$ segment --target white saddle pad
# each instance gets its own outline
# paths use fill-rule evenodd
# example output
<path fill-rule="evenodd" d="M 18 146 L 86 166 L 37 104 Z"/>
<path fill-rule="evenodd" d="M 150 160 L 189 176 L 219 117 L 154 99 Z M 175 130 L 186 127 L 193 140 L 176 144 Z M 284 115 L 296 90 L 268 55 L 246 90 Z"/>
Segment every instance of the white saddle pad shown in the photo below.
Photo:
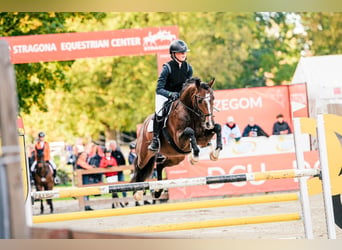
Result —
<path fill-rule="evenodd" d="M 153 132 L 153 119 L 151 119 L 148 124 L 147 128 L 147 132 Z"/>

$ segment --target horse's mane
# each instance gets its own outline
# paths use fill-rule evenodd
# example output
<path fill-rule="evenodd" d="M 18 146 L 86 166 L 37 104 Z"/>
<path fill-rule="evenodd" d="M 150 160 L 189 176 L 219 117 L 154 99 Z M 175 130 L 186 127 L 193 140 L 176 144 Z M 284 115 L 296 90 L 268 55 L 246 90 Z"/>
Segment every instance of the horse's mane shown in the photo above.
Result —
<path fill-rule="evenodd" d="M 182 90 L 180 92 L 181 95 L 186 89 L 194 84 L 196 84 L 196 82 L 199 82 L 200 83 L 200 87 L 206 90 L 210 89 L 210 88 L 209 84 L 205 83 L 206 82 L 201 82 L 201 79 L 197 77 L 193 77 L 188 79 L 183 83 Z"/>

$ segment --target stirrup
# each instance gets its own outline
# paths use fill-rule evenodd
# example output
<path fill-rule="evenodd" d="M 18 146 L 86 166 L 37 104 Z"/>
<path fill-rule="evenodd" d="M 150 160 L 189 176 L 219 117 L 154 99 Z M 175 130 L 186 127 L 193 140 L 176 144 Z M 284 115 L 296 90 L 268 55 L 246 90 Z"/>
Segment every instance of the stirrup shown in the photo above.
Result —
<path fill-rule="evenodd" d="M 152 140 L 152 141 L 148 147 L 148 150 L 155 151 L 159 151 L 159 139 L 154 137 Z"/>

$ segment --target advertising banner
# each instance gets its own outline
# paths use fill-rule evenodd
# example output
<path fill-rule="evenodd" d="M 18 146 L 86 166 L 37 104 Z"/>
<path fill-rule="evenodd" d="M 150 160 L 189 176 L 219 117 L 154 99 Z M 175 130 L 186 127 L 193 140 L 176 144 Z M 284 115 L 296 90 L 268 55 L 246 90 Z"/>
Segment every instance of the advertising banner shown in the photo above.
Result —
<path fill-rule="evenodd" d="M 296 84 L 294 85 L 286 85 L 267 87 L 241 88 L 239 89 L 219 90 L 215 90 L 215 99 L 214 103 L 216 112 L 215 113 L 215 121 L 222 125 L 226 123 L 228 116 L 233 116 L 241 131 L 247 126 L 249 117 L 254 117 L 255 123 L 263 128 L 265 132 L 271 135 L 274 122 L 276 122 L 276 116 L 280 113 L 284 115 L 284 120 L 288 123 L 293 131 L 292 118 L 294 114 L 297 117 L 307 117 L 307 110 L 306 89 L 305 84 Z"/>
<path fill-rule="evenodd" d="M 149 54 L 168 53 L 169 46 L 172 41 L 178 38 L 178 26 L 166 26 L 164 27 L 157 27 L 134 29 L 126 29 L 107 31 L 67 33 L 36 35 L 5 37 L 0 38 L 7 40 L 10 46 L 12 64 L 71 60 L 82 58 L 113 56 L 144 55 Z"/>
<path fill-rule="evenodd" d="M 268 134 L 272 134 L 272 130 L 273 124 L 276 120 L 276 116 L 280 113 L 284 114 L 284 118 L 292 128 L 290 105 L 288 93 L 288 86 L 275 86 L 273 87 L 260 87 L 239 89 L 223 90 L 215 91 L 215 108 L 219 111 L 215 113 L 215 121 L 221 124 L 226 124 L 228 116 L 233 116 L 236 123 L 239 125 L 241 132 L 248 123 L 248 118 L 253 115 L 255 123 L 262 127 Z"/>
<path fill-rule="evenodd" d="M 295 117 L 307 117 L 309 116 L 308 111 L 309 109 L 308 104 L 307 91 L 306 84 L 292 84 L 288 86 L 289 90 L 289 97 L 291 105 L 292 115 L 293 119 Z"/>

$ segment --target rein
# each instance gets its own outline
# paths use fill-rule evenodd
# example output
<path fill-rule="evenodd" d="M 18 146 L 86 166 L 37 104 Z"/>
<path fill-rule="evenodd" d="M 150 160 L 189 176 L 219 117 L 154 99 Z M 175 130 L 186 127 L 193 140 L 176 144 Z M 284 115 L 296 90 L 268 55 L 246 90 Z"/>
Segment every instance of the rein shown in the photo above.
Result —
<path fill-rule="evenodd" d="M 206 120 L 204 118 L 213 114 L 210 113 L 208 114 L 204 114 L 197 108 L 199 111 L 199 113 L 194 110 L 196 109 L 191 108 L 185 104 L 179 99 L 179 101 L 185 108 L 193 113 L 200 118 L 201 118 L 202 121 Z M 196 102 L 195 102 L 197 105 L 197 98 L 199 98 L 204 99 L 204 98 L 197 95 L 195 95 Z"/>

